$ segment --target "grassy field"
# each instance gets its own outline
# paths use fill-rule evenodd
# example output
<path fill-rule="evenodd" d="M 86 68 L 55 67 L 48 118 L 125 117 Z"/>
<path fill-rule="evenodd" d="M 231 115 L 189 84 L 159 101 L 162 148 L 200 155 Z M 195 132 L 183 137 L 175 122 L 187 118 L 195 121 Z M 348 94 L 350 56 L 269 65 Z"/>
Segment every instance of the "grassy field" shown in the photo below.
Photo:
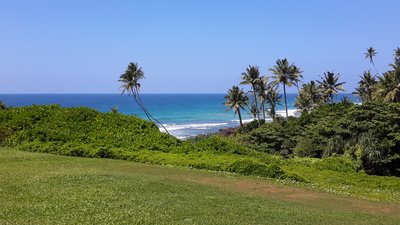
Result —
<path fill-rule="evenodd" d="M 151 224 L 400 224 L 400 205 L 396 203 L 370 201 L 324 193 L 301 188 L 274 184 L 266 180 L 202 171 L 134 163 L 126 161 L 103 159 L 92 159 L 23 152 L 7 148 L 0 148 L 0 224 Z"/>

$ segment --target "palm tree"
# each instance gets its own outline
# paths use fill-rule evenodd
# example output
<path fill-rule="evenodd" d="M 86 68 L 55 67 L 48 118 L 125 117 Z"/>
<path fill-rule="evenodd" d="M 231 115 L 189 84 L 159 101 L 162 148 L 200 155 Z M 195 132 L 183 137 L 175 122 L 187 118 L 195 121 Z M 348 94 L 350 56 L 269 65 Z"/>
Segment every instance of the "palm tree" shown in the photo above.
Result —
<path fill-rule="evenodd" d="M 320 85 L 322 90 L 323 96 L 325 99 L 326 102 L 330 98 L 332 105 L 334 101 L 333 96 L 339 91 L 345 91 L 343 87 L 341 86 L 346 83 L 344 82 L 337 83 L 340 77 L 340 75 L 338 74 L 334 74 L 333 72 L 329 72 L 324 73 L 324 77 L 320 76 L 322 80 L 323 81 L 317 81 Z"/>
<path fill-rule="evenodd" d="M 353 94 L 358 95 L 361 99 L 364 102 L 368 101 L 372 101 L 372 95 L 373 93 L 375 88 L 374 88 L 377 83 L 376 76 L 371 74 L 371 72 L 369 71 L 364 71 L 363 75 L 359 77 L 362 79 L 358 82 L 359 86 L 357 87 L 355 92 L 353 92 Z"/>
<path fill-rule="evenodd" d="M 400 47 L 398 47 L 393 51 L 395 51 L 394 55 L 395 59 L 400 59 Z"/>
<path fill-rule="evenodd" d="M 262 109 L 263 115 L 263 119 L 265 122 L 265 103 L 268 90 L 268 77 L 264 76 L 263 78 L 262 76 L 257 84 L 257 94 L 260 100 L 260 104 L 261 104 L 260 108 Z"/>
<path fill-rule="evenodd" d="M 300 94 L 299 85 L 299 81 L 300 83 L 303 78 L 303 74 L 302 76 L 303 71 L 300 70 L 300 68 L 294 65 L 292 65 L 292 69 L 293 81 L 294 82 L 296 87 L 297 87 L 298 93 L 299 94 Z"/>
<path fill-rule="evenodd" d="M 384 73 L 382 77 L 379 77 L 378 88 L 378 96 L 379 96 L 383 97 L 383 101 L 388 102 L 394 102 L 399 103 L 400 101 L 400 67 L 394 67 L 394 70 L 389 71 L 385 73 Z"/>
<path fill-rule="evenodd" d="M 316 85 L 317 84 L 313 81 L 309 82 L 311 83 L 304 83 L 302 87 L 299 94 L 296 98 L 296 101 L 295 106 L 299 109 L 303 111 L 310 111 L 317 107 L 317 106 L 321 104 L 322 100 L 321 92 L 320 87 Z"/>
<path fill-rule="evenodd" d="M 312 111 L 313 107 L 313 103 L 311 99 L 308 95 L 303 92 L 301 92 L 297 97 L 296 95 L 296 99 L 295 106 L 302 112 L 308 112 Z"/>
<path fill-rule="evenodd" d="M 244 109 L 248 104 L 249 100 L 248 95 L 247 97 L 241 88 L 240 90 L 238 86 L 233 86 L 232 88 L 228 90 L 228 94 L 225 96 L 226 102 L 225 101 L 225 106 L 228 107 L 227 111 L 232 109 L 235 113 L 235 116 L 237 112 L 239 119 L 241 128 L 243 126 L 241 114 L 240 109 Z"/>
<path fill-rule="evenodd" d="M 257 115 L 259 112 L 257 107 L 256 109 L 256 107 L 253 103 L 249 108 L 249 114 L 252 115 L 254 120 L 257 120 Z"/>
<path fill-rule="evenodd" d="M 275 79 L 275 83 L 278 84 L 282 84 L 283 86 L 285 105 L 286 113 L 286 117 L 288 117 L 287 97 L 286 94 L 286 86 L 290 86 L 289 87 L 293 85 L 296 79 L 294 75 L 293 63 L 291 66 L 288 61 L 285 57 L 283 60 L 279 59 L 276 61 L 276 65 L 269 69 L 274 75 L 273 76 Z"/>
<path fill-rule="evenodd" d="M 144 73 L 141 67 L 139 67 L 137 63 L 131 63 L 133 62 L 129 63 L 127 68 L 124 74 L 120 75 L 120 77 L 119 81 L 122 82 L 121 88 L 122 90 L 122 94 L 127 93 L 128 93 L 128 95 L 132 94 L 134 98 L 134 100 L 137 104 L 142 110 L 150 121 L 154 120 L 169 134 L 168 130 L 165 127 L 162 123 L 152 116 L 144 106 L 141 99 L 139 94 L 140 88 L 141 86 L 139 82 L 140 80 L 145 78 Z"/>
<path fill-rule="evenodd" d="M 242 79 L 243 81 L 239 84 L 247 84 L 251 85 L 251 90 L 253 94 L 255 106 L 258 112 L 258 109 L 257 96 L 256 97 L 257 91 L 257 84 L 258 84 L 260 80 L 260 76 L 259 67 L 257 66 L 249 66 L 246 70 L 246 72 L 242 73 Z M 259 121 L 259 113 L 257 112 L 257 118 Z"/>
<path fill-rule="evenodd" d="M 279 94 L 277 85 L 270 84 L 268 87 L 266 98 L 266 102 L 269 106 L 270 110 L 269 109 L 269 114 L 272 119 L 275 120 L 276 114 L 276 106 L 279 105 L 280 105 L 281 99 L 282 96 Z"/>
<path fill-rule="evenodd" d="M 374 63 L 374 60 L 373 60 L 376 55 L 377 55 L 377 51 L 372 47 L 368 47 L 370 48 L 367 48 L 367 52 L 365 53 L 364 54 L 366 59 L 369 59 L 371 64 L 373 64 L 374 67 L 377 74 L 379 74 Z"/>

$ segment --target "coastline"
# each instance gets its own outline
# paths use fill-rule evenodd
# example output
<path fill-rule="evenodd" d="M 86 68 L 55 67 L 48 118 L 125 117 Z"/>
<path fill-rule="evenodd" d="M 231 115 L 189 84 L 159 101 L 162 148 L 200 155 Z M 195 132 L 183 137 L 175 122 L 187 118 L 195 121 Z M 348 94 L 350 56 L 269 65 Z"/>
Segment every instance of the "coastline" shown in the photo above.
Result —
<path fill-rule="evenodd" d="M 205 135 L 214 133 L 218 133 L 222 128 L 222 130 L 226 129 L 239 127 L 239 119 L 232 119 L 232 120 L 217 122 L 204 122 L 198 121 L 191 123 L 170 123 L 162 124 L 168 129 L 169 133 L 179 139 L 183 140 L 200 135 Z M 301 112 L 297 109 L 288 109 L 288 116 L 299 117 Z M 283 117 L 287 116 L 285 110 L 278 110 L 276 114 Z M 242 121 L 245 124 L 250 122 L 254 120 L 253 118 L 242 119 Z M 273 119 L 266 115 L 266 122 L 271 122 Z M 161 132 L 165 132 L 160 126 L 159 129 Z"/>

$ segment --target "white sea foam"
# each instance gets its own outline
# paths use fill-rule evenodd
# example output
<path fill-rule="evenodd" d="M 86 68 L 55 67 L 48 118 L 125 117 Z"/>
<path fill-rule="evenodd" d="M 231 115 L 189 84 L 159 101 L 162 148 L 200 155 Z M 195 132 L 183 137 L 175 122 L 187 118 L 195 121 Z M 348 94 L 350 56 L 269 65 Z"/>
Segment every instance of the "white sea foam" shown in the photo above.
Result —
<path fill-rule="evenodd" d="M 197 123 L 195 124 L 163 124 L 166 128 L 168 131 L 172 131 L 188 129 L 204 130 L 220 126 L 225 126 L 229 124 L 227 123 Z M 160 128 L 160 131 L 163 131 L 163 128 Z"/>
<path fill-rule="evenodd" d="M 302 114 L 301 113 L 299 110 L 295 109 L 288 109 L 288 116 L 298 117 Z M 280 110 L 276 112 L 278 113 L 277 114 L 283 117 L 286 117 L 286 111 L 284 110 Z"/>

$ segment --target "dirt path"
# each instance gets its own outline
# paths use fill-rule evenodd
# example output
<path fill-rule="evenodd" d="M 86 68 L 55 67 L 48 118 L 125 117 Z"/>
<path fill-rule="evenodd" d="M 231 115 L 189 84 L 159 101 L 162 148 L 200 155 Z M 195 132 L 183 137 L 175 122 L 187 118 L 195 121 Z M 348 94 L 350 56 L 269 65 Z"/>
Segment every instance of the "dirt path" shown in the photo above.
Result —
<path fill-rule="evenodd" d="M 183 176 L 181 175 L 174 178 L 175 179 L 186 181 L 202 185 L 218 187 L 228 191 L 232 191 L 282 200 L 295 202 L 316 207 L 331 208 L 347 211 L 359 211 L 367 213 L 386 215 L 400 218 L 400 204 L 365 200 L 352 197 L 335 195 L 334 194 L 301 188 L 293 187 L 271 183 L 270 181 L 252 178 L 238 177 L 210 176 L 198 175 L 200 176 L 193 175 Z"/>

